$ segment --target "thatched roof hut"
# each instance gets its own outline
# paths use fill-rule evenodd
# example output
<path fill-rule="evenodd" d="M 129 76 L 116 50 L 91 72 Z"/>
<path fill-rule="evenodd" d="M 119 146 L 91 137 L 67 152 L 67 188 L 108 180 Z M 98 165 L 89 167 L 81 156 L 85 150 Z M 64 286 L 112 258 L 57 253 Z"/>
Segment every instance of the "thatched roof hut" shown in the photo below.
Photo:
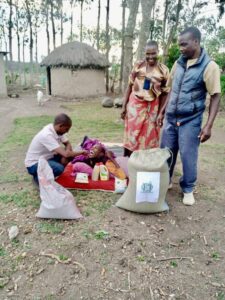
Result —
<path fill-rule="evenodd" d="M 83 97 L 101 95 L 105 93 L 105 85 L 104 80 L 105 74 L 105 70 L 108 66 L 105 57 L 92 47 L 84 43 L 76 42 L 77 41 L 65 44 L 57 48 L 53 51 L 42 61 L 41 66 L 47 66 L 48 88 L 49 94 L 59 96 L 72 98 L 77 97 Z"/>

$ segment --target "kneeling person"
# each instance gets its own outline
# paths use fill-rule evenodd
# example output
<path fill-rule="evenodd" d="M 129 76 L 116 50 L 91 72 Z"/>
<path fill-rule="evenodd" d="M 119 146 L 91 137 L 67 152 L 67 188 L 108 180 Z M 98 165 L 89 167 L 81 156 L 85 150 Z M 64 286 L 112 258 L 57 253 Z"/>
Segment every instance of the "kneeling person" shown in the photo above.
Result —
<path fill-rule="evenodd" d="M 55 177 L 59 176 L 64 170 L 64 168 L 69 161 L 69 159 L 75 156 L 87 153 L 84 151 L 74 152 L 66 134 L 70 129 L 72 125 L 72 121 L 68 115 L 64 114 L 60 114 L 55 117 L 54 123 L 46 125 L 40 132 L 36 134 L 31 143 L 28 149 L 25 160 L 25 165 L 29 174 L 33 176 L 34 180 L 38 183 L 38 174 L 37 176 L 38 161 L 41 156 L 45 158 L 48 162 L 53 171 Z M 63 143 L 64 147 L 61 147 Z"/>

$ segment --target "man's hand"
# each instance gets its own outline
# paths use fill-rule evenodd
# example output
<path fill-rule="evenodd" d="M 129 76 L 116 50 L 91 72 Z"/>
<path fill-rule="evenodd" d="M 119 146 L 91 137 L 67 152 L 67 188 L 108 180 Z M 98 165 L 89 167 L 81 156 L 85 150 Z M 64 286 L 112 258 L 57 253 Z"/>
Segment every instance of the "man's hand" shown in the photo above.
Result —
<path fill-rule="evenodd" d="M 206 125 L 205 125 L 202 129 L 198 137 L 200 138 L 200 142 L 202 143 L 208 140 L 211 136 L 211 127 Z"/>
<path fill-rule="evenodd" d="M 156 122 L 157 126 L 161 128 L 163 125 L 164 116 L 161 112 L 157 117 Z"/>

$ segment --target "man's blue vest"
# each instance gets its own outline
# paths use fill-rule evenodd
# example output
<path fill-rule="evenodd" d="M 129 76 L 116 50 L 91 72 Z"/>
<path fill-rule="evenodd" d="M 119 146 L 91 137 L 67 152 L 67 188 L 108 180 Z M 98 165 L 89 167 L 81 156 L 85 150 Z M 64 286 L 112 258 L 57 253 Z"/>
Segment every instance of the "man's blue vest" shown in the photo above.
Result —
<path fill-rule="evenodd" d="M 167 118 L 169 120 L 177 122 L 181 124 L 186 122 L 200 115 L 204 112 L 205 108 L 205 101 L 207 92 L 204 80 L 203 79 L 204 70 L 210 61 L 210 59 L 204 49 L 201 49 L 201 53 L 199 58 L 195 64 L 187 68 L 187 59 L 181 55 L 177 61 L 176 68 L 173 80 L 171 92 L 169 101 L 166 112 Z"/>

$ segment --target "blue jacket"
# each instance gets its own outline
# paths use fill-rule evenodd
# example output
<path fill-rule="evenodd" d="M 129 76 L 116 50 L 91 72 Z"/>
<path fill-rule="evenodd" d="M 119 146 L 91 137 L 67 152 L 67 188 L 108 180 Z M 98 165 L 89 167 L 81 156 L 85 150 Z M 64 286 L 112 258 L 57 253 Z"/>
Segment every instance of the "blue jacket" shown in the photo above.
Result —
<path fill-rule="evenodd" d="M 173 80 L 171 92 L 169 102 L 167 106 L 166 115 L 168 120 L 178 122 L 181 124 L 186 122 L 198 116 L 202 115 L 205 109 L 205 101 L 207 92 L 205 84 L 203 78 L 204 71 L 206 67 L 210 61 L 210 59 L 204 49 L 201 49 L 201 53 L 199 58 L 195 64 L 191 66 L 187 69 L 186 67 L 187 63 L 187 59 L 181 55 L 177 62 L 176 68 Z"/>

